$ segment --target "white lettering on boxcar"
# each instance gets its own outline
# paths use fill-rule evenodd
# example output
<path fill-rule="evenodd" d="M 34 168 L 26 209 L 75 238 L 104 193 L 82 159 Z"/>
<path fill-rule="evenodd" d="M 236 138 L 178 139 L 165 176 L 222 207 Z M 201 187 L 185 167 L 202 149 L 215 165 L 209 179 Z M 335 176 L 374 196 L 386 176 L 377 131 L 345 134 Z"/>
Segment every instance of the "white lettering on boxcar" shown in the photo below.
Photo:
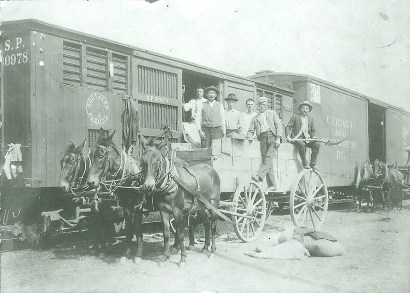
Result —
<path fill-rule="evenodd" d="M 348 129 L 351 128 L 349 129 L 353 128 L 353 124 L 350 120 L 338 118 L 338 117 L 331 116 L 327 116 L 326 120 L 329 125 L 340 127 Z"/>
<path fill-rule="evenodd" d="M 25 47 L 22 37 L 16 37 L 16 38 L 5 40 L 4 45 L 4 63 L 5 67 L 18 65 L 27 63 L 29 59 L 29 50 L 19 51 Z"/>
<path fill-rule="evenodd" d="M 151 95 L 147 95 L 146 97 L 146 101 L 151 102 L 166 104 L 170 103 L 169 102 L 168 98 L 160 97 Z"/>
<path fill-rule="evenodd" d="M 108 119 L 110 110 L 108 101 L 104 95 L 100 93 L 92 93 L 88 98 L 86 104 L 86 109 L 88 116 L 93 123 L 100 125 L 100 124 L 104 124 Z"/>

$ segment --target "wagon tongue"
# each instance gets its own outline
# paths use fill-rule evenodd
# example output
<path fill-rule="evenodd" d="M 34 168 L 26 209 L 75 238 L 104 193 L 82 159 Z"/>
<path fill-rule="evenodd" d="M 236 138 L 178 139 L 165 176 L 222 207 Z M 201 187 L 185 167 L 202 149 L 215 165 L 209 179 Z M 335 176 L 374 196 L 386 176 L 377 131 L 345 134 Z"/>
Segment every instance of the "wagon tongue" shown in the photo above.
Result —
<path fill-rule="evenodd" d="M 331 141 L 330 139 L 325 142 L 325 145 L 334 146 L 339 144 L 348 139 L 350 137 L 347 137 L 342 140 L 336 141 Z"/>

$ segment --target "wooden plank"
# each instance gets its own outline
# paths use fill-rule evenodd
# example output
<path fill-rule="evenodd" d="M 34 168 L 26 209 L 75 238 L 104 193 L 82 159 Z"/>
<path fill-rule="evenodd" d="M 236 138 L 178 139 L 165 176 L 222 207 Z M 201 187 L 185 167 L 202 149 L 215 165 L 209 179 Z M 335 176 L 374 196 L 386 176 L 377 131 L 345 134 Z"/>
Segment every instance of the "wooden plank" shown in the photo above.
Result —
<path fill-rule="evenodd" d="M 207 160 L 211 160 L 211 154 L 210 149 L 193 149 L 191 150 L 184 150 L 178 151 L 176 152 L 176 156 L 188 162 L 189 161 Z"/>
<path fill-rule="evenodd" d="M 191 150 L 192 148 L 191 143 L 171 143 L 171 149 L 176 150 L 174 149 L 178 149 L 180 151 L 184 151 Z"/>

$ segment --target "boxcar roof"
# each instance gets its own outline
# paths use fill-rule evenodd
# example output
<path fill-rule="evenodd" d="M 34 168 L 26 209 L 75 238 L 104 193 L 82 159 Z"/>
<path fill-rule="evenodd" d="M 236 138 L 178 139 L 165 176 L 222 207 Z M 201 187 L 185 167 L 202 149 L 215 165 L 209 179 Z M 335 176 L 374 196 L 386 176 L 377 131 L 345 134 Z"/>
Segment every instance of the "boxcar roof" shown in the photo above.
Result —
<path fill-rule="evenodd" d="M 352 90 L 322 79 L 308 75 L 294 73 L 284 72 L 270 72 L 266 74 L 274 76 L 277 81 L 286 82 L 284 81 L 295 82 L 312 82 L 320 84 L 325 85 L 338 90 L 355 96 L 361 98 L 368 100 L 369 102 L 383 107 L 393 109 L 404 113 L 410 116 L 410 112 L 400 107 L 395 106 L 377 99 L 363 94 Z M 259 75 L 254 75 L 249 78 L 254 78 Z"/>
<path fill-rule="evenodd" d="M 3 26 L 12 30 L 20 30 L 18 29 L 34 31 L 34 30 L 52 34 L 67 38 L 76 39 L 79 41 L 96 44 L 112 49 L 117 50 L 123 53 L 137 56 L 173 66 L 222 78 L 251 85 L 252 85 L 256 82 L 249 78 L 225 72 L 173 57 L 147 50 L 130 45 L 117 42 L 103 38 L 69 29 L 34 19 L 23 19 L 3 22 Z M 287 89 L 267 84 L 272 87 L 285 91 L 292 92 Z"/>

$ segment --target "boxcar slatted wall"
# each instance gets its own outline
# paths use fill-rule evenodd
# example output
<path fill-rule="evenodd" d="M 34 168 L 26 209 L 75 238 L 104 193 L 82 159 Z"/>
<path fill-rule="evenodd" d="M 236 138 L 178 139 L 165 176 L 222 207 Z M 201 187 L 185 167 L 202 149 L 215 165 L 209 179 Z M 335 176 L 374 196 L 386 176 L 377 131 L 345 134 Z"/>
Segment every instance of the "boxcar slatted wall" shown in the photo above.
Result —
<path fill-rule="evenodd" d="M 140 130 L 142 135 L 147 136 L 156 136 L 162 132 L 161 128 L 166 125 L 170 127 L 173 133 L 173 138 L 178 138 L 180 134 L 182 123 L 181 104 L 182 106 L 182 85 L 181 70 L 168 66 L 135 58 L 133 64 L 133 96 L 138 99 L 140 118 Z"/>
<path fill-rule="evenodd" d="M 123 100 L 129 92 L 129 57 L 120 53 L 82 43 L 43 33 L 32 33 L 34 57 L 33 68 L 35 75 L 32 81 L 35 85 L 33 91 L 31 120 L 33 125 L 32 129 L 33 141 L 33 177 L 40 178 L 32 186 L 57 186 L 60 173 L 59 162 L 65 150 L 67 142 L 71 141 L 77 146 L 86 138 L 89 144 L 94 143 L 99 129 L 103 128 L 105 132 L 117 130 L 114 141 L 121 149 L 121 116 L 123 109 Z"/>
<path fill-rule="evenodd" d="M 81 44 L 65 41 L 63 41 L 63 80 L 64 84 L 68 85 L 79 86 L 81 85 Z"/>
<path fill-rule="evenodd" d="M 127 93 L 128 85 L 128 75 L 127 58 L 128 57 L 112 53 L 112 61 L 114 73 L 113 76 L 113 82 L 112 80 L 113 86 L 112 85 L 114 93 L 125 94 Z"/>

